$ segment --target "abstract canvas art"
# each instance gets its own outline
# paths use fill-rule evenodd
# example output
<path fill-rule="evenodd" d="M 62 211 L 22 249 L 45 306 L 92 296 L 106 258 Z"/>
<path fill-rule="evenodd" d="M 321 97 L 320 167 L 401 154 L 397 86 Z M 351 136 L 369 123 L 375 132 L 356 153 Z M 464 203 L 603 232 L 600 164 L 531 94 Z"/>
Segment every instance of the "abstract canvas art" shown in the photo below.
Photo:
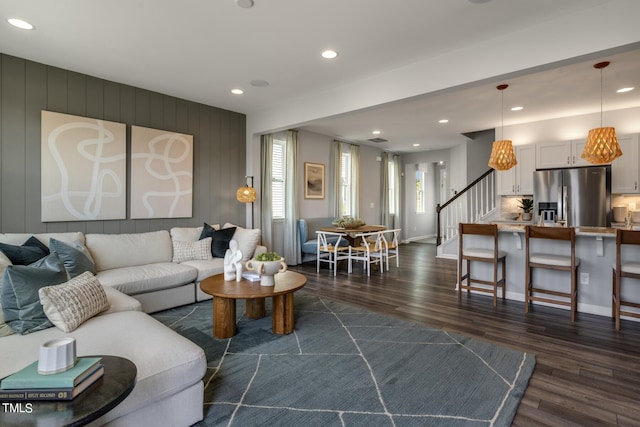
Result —
<path fill-rule="evenodd" d="M 122 219 L 126 218 L 126 128 L 125 124 L 46 111 L 41 111 L 41 217 L 43 222 L 105 220 Z"/>
<path fill-rule="evenodd" d="M 183 218 L 192 216 L 193 170 L 193 136 L 184 134 L 136 126 L 132 126 L 131 133 L 131 188 L 130 215 L 132 219 L 169 218 Z"/>

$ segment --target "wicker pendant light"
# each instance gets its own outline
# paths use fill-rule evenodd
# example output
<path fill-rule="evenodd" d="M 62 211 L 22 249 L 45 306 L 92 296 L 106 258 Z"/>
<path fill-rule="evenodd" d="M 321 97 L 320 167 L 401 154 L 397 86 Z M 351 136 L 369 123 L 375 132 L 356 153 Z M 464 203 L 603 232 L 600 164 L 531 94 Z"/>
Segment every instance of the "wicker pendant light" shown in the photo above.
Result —
<path fill-rule="evenodd" d="M 238 201 L 242 203 L 251 203 L 255 201 L 257 196 L 256 191 L 253 187 L 245 186 L 240 187 L 237 191 L 236 196 Z"/>
<path fill-rule="evenodd" d="M 517 164 L 517 160 L 514 152 L 512 140 L 495 140 L 492 146 L 492 150 L 488 164 L 488 166 L 496 170 L 501 171 L 509 170 Z M 502 136 L 504 139 L 504 129 L 503 108 L 504 90 L 509 86 L 506 84 L 497 85 L 497 89 L 501 92 L 501 120 Z"/>
<path fill-rule="evenodd" d="M 595 68 L 600 70 L 601 108 L 601 127 L 592 129 L 588 132 L 587 142 L 582 153 L 581 157 L 592 164 L 602 164 L 609 163 L 618 157 L 622 155 L 614 127 L 602 127 L 602 116 L 603 112 L 602 101 L 602 69 L 608 66 L 611 62 L 605 61 L 594 65 Z"/>
<path fill-rule="evenodd" d="M 243 203 L 247 204 L 251 203 L 251 228 L 255 227 L 254 226 L 254 203 L 257 197 L 257 194 L 255 188 L 253 188 L 254 176 L 245 176 L 245 179 L 251 179 L 251 185 L 246 184 L 241 187 L 237 189 L 236 195 L 237 201 Z"/>

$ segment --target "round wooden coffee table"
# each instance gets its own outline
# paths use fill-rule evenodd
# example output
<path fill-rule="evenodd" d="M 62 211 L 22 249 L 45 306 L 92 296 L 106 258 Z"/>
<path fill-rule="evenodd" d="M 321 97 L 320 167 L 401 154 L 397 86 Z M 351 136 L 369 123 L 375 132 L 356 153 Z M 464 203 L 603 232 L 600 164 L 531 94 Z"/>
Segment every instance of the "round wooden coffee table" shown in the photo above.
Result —
<path fill-rule="evenodd" d="M 202 291 L 214 297 L 213 312 L 213 337 L 218 338 L 230 338 L 236 334 L 236 299 L 246 299 L 246 314 L 248 318 L 257 319 L 265 316 L 265 298 L 272 297 L 272 332 L 278 334 L 288 334 L 294 331 L 294 313 L 293 309 L 294 297 L 293 293 L 306 285 L 306 276 L 295 272 L 287 271 L 275 275 L 275 287 L 260 286 L 260 282 L 253 282 L 243 279 L 239 281 L 225 281 L 223 274 L 212 276 L 202 281 L 200 285 Z"/>

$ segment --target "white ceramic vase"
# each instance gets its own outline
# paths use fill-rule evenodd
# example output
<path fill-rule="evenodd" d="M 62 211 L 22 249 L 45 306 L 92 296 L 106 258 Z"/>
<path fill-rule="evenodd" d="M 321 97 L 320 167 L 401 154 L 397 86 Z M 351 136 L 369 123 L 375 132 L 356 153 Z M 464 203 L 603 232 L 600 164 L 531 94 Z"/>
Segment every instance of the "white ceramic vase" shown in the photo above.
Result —
<path fill-rule="evenodd" d="M 247 270 L 252 270 L 261 275 L 260 282 L 261 286 L 274 286 L 276 282 L 274 278 L 275 274 L 285 272 L 287 269 L 287 265 L 283 257 L 279 260 L 271 261 L 258 261 L 254 259 L 247 261 L 246 266 Z"/>

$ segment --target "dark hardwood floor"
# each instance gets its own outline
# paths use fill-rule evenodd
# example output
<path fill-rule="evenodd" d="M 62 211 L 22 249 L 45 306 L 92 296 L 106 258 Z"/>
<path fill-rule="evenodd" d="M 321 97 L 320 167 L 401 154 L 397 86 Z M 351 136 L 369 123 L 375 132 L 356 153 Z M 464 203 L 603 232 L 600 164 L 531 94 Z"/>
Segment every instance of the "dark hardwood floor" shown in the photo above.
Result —
<path fill-rule="evenodd" d="M 613 321 L 607 317 L 578 313 L 574 325 L 570 322 L 568 310 L 534 305 L 529 315 L 524 314 L 524 303 L 510 300 L 500 301 L 495 309 L 489 295 L 464 295 L 460 303 L 454 288 L 456 281 L 456 261 L 435 259 L 436 248 L 432 244 L 410 243 L 400 246 L 400 268 L 393 267 L 387 272 L 373 271 L 369 278 L 358 265 L 350 275 L 346 273 L 346 266 L 339 268 L 337 278 L 325 266 L 317 274 L 315 262 L 289 267 L 306 275 L 309 281 L 302 292 L 362 307 L 381 313 L 491 342 L 536 355 L 536 367 L 513 423 L 517 426 L 604 426 L 611 425 L 640 426 L 640 322 L 622 321 L 622 330 L 616 333 Z M 610 282 L 601 285 L 611 288 Z"/>

